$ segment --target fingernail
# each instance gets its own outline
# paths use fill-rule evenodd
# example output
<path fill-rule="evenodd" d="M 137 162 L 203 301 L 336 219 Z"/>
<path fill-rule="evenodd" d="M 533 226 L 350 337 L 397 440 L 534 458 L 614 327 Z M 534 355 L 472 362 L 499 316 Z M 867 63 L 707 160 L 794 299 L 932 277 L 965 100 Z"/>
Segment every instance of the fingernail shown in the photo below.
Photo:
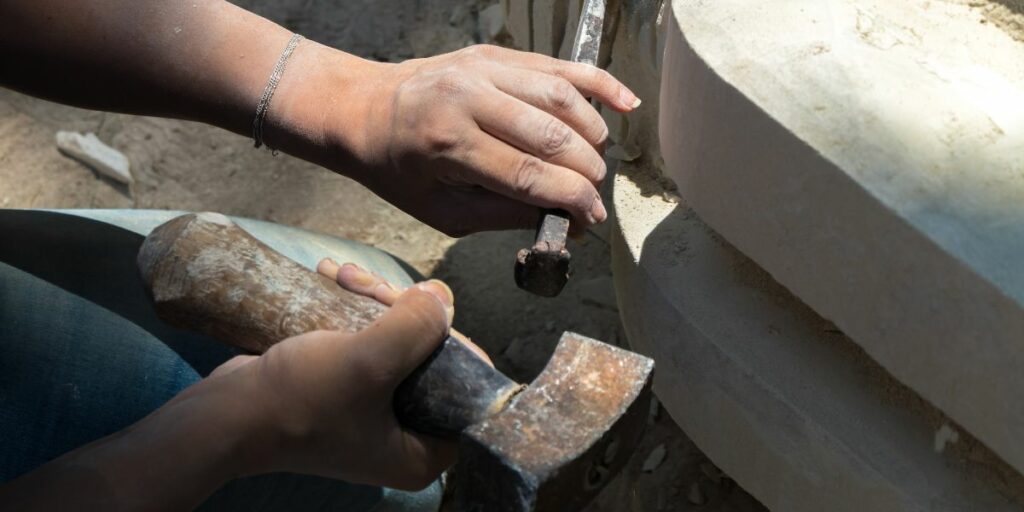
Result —
<path fill-rule="evenodd" d="M 450 322 L 454 318 L 454 295 L 452 291 L 444 282 L 432 278 L 431 280 L 416 284 L 417 288 L 430 293 L 439 299 L 445 307 Z"/>
<path fill-rule="evenodd" d="M 376 286 L 373 292 L 376 295 L 381 295 L 395 291 L 397 291 L 394 286 L 389 283 L 381 283 Z"/>
<path fill-rule="evenodd" d="M 324 258 L 317 264 L 317 271 L 322 273 L 326 273 L 337 272 L 338 264 L 332 259 L 328 258 Z"/>
<path fill-rule="evenodd" d="M 634 109 L 638 107 L 641 103 L 641 100 L 631 91 L 627 87 L 622 87 L 620 94 L 620 100 L 623 105 L 629 108 Z"/>
<path fill-rule="evenodd" d="M 347 263 L 342 266 L 339 273 L 345 273 L 346 280 L 349 280 L 360 286 L 370 286 L 375 282 L 375 278 L 369 273 L 365 271 L 360 267 L 352 263 Z"/>

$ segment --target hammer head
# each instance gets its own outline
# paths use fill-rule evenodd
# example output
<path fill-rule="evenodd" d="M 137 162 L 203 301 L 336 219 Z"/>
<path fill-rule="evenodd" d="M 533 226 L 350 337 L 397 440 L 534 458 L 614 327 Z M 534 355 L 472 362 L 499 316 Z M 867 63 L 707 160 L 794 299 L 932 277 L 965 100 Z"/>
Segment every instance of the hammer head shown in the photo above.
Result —
<path fill-rule="evenodd" d="M 464 431 L 460 441 L 460 461 L 457 467 L 456 509 L 467 512 L 573 511 L 584 507 L 628 461 L 645 427 L 649 408 L 654 363 L 651 359 L 572 333 L 565 333 L 542 374 L 503 411 Z"/>

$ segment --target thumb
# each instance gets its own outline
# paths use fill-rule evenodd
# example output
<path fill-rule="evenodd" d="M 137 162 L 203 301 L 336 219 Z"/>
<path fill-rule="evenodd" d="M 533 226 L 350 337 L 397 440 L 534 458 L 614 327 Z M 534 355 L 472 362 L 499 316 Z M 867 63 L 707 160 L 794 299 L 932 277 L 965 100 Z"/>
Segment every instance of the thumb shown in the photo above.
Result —
<path fill-rule="evenodd" d="M 424 361 L 448 335 L 454 313 L 454 309 L 451 290 L 443 283 L 435 279 L 412 286 L 398 298 L 389 310 L 372 324 L 361 331 L 357 336 L 367 338 L 365 345 L 370 352 L 369 356 L 387 365 L 388 373 L 404 378 Z"/>

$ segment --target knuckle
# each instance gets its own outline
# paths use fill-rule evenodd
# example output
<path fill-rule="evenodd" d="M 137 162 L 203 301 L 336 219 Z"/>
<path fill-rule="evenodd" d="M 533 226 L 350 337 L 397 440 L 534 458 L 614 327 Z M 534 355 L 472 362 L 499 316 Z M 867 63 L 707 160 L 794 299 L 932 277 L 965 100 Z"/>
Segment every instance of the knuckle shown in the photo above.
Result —
<path fill-rule="evenodd" d="M 464 144 L 464 138 L 458 131 L 441 123 L 436 123 L 429 127 L 423 135 L 424 139 L 424 143 L 429 154 L 450 154 L 458 150 Z"/>
<path fill-rule="evenodd" d="M 550 107 L 556 111 L 570 111 L 575 105 L 578 93 L 574 86 L 566 80 L 562 79 L 557 79 L 548 92 L 548 102 Z"/>
<path fill-rule="evenodd" d="M 537 157 L 532 155 L 524 154 L 519 160 L 513 170 L 512 177 L 512 188 L 515 194 L 522 196 L 531 196 L 535 190 L 543 168 L 543 162 Z"/>
<path fill-rule="evenodd" d="M 480 61 L 493 59 L 497 48 L 493 46 L 484 44 L 476 44 L 465 48 L 460 51 L 460 57 L 472 64 L 478 63 Z"/>
<path fill-rule="evenodd" d="M 446 98 L 451 98 L 456 97 L 464 93 L 468 90 L 469 86 L 463 74 L 455 70 L 446 70 L 438 73 L 432 83 L 432 87 L 436 93 Z"/>
<path fill-rule="evenodd" d="M 579 214 L 586 214 L 590 209 L 593 204 L 595 193 L 592 186 L 583 180 L 578 180 L 571 188 L 567 196 L 568 201 Z"/>
<path fill-rule="evenodd" d="M 565 152 L 569 146 L 572 140 L 573 132 L 567 125 L 556 119 L 549 120 L 543 132 L 540 144 L 540 148 L 544 156 L 550 157 L 559 155 Z"/>
<path fill-rule="evenodd" d="M 585 65 L 585 76 L 590 80 L 603 86 L 614 86 L 617 82 L 610 73 L 603 69 L 595 66 Z"/>

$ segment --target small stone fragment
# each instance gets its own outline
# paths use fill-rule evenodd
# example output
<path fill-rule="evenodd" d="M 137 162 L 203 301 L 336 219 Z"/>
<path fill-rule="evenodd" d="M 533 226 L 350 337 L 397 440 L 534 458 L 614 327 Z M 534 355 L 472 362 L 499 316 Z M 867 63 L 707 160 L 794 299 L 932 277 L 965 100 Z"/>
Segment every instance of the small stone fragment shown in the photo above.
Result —
<path fill-rule="evenodd" d="M 66 156 L 82 163 L 104 176 L 123 184 L 130 184 L 134 182 L 130 170 L 130 162 L 124 154 L 100 141 L 93 133 L 84 134 L 66 131 L 58 131 L 56 135 L 56 144 L 59 151 Z"/>
<path fill-rule="evenodd" d="M 698 505 L 704 505 L 706 502 L 706 498 L 702 490 L 697 482 L 693 482 L 690 487 L 687 495 L 687 499 L 691 504 Z"/>
<path fill-rule="evenodd" d="M 946 445 L 950 443 L 956 443 L 959 439 L 959 433 L 948 424 L 943 424 L 935 433 L 934 443 L 933 447 L 936 453 L 940 453 L 944 452 Z"/>
<path fill-rule="evenodd" d="M 667 450 L 664 444 L 660 444 L 652 450 L 644 462 L 641 468 L 643 472 L 650 473 L 657 469 L 661 465 L 665 458 Z"/>

